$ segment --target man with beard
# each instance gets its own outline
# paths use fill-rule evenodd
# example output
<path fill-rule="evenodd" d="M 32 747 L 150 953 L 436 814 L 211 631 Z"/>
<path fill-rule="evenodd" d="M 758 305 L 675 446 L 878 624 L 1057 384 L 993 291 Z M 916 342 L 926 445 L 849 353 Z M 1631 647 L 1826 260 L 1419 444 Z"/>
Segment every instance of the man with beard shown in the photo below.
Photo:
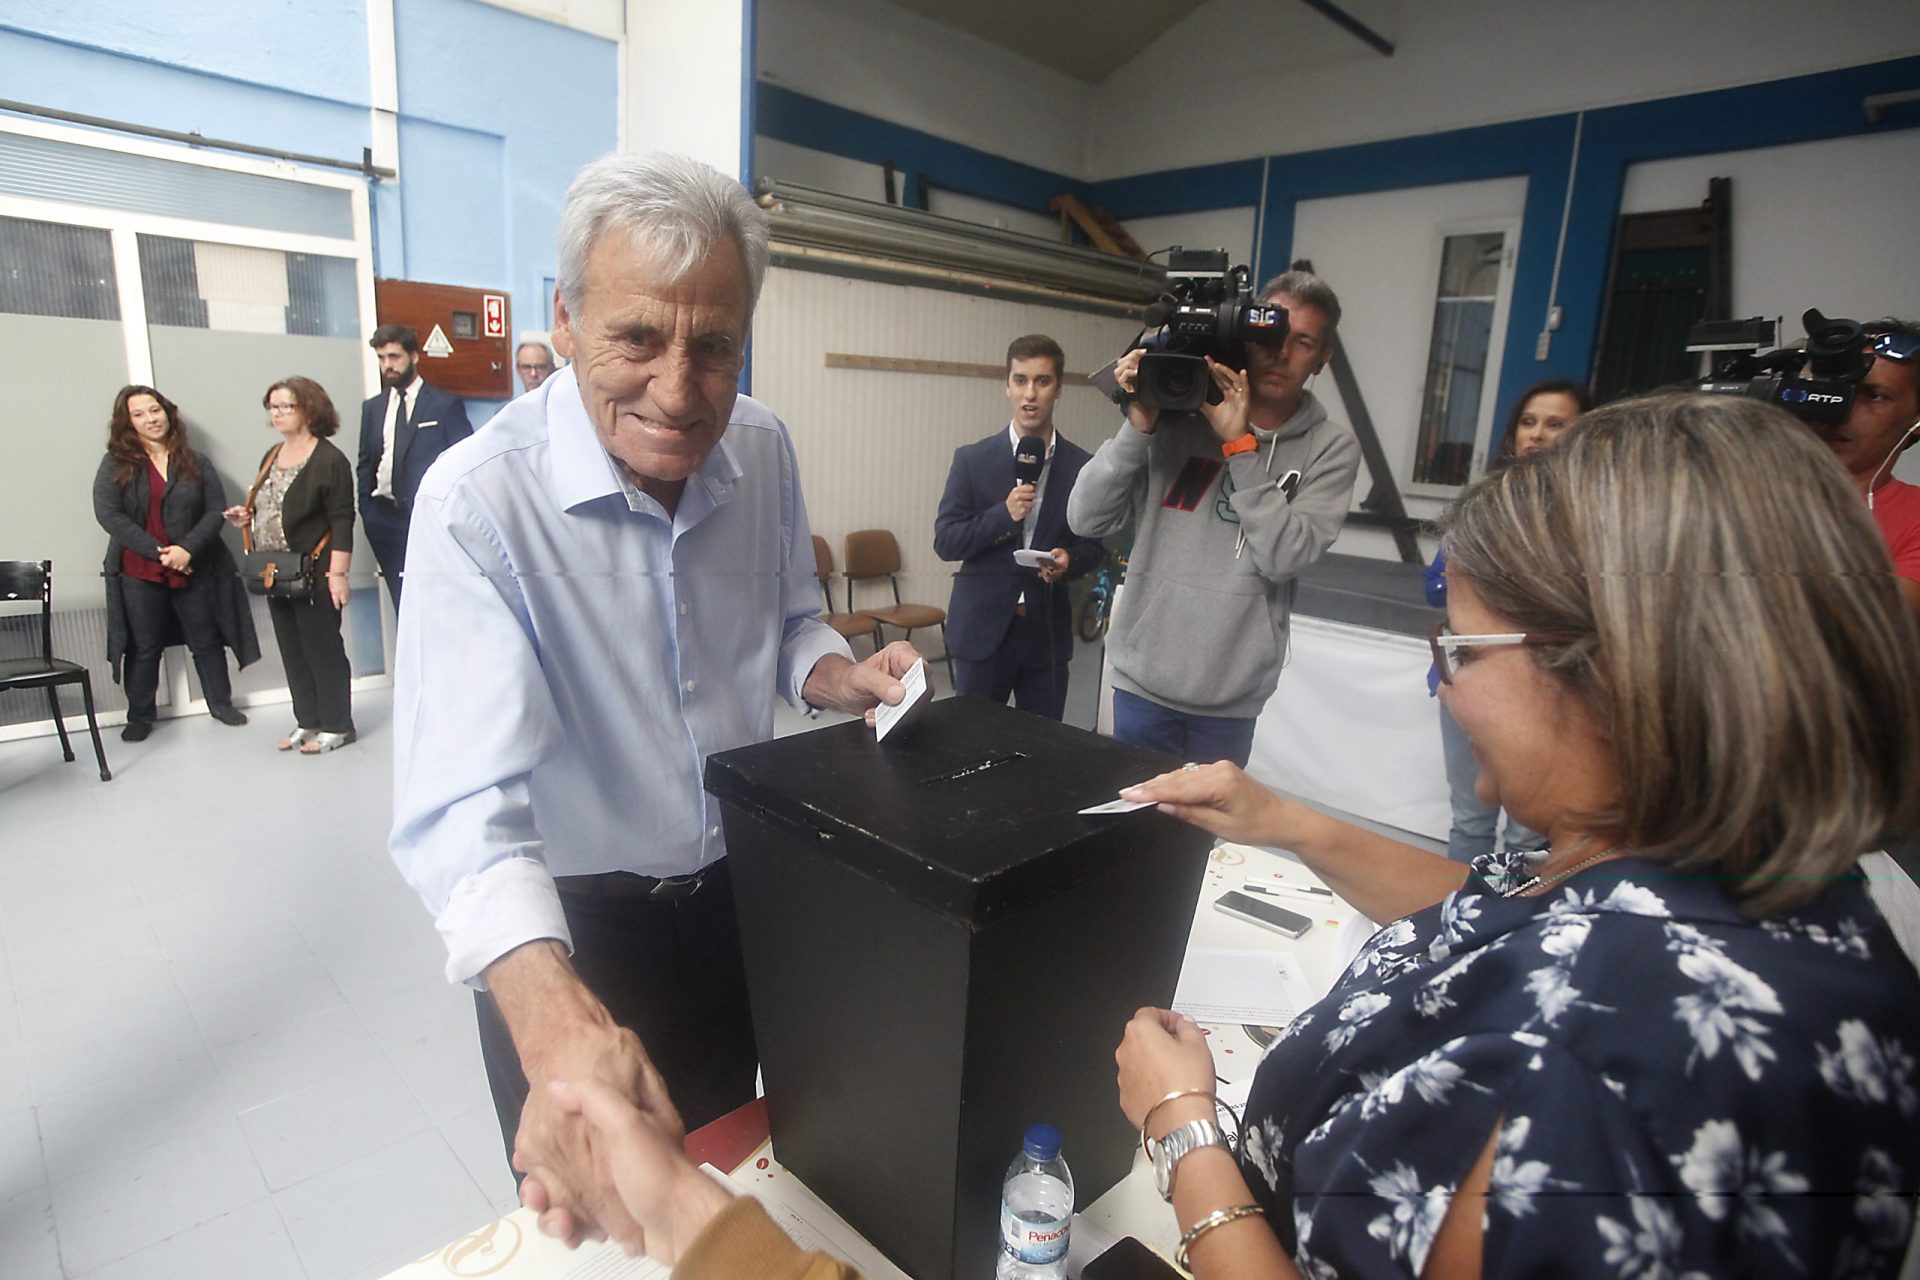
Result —
<path fill-rule="evenodd" d="M 424 383 L 417 371 L 419 344 L 415 331 L 406 325 L 379 325 L 369 342 L 379 361 L 383 391 L 362 404 L 358 470 L 359 509 L 366 532 L 395 609 L 399 609 L 411 506 L 423 475 L 446 448 L 473 433 L 461 399 Z"/>

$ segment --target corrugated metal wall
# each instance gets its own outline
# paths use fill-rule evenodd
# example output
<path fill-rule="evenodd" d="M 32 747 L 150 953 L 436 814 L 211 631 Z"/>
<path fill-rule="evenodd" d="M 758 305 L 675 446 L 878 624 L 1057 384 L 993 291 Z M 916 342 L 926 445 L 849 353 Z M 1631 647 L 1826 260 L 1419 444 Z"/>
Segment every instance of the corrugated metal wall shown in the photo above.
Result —
<path fill-rule="evenodd" d="M 1001 382 L 985 378 L 828 368 L 823 357 L 830 352 L 1001 365 L 1010 341 L 1028 333 L 1048 333 L 1065 349 L 1069 372 L 1090 372 L 1117 356 L 1138 329 L 1132 321 L 1051 307 L 777 267 L 769 271 L 753 329 L 753 393 L 786 421 L 795 442 L 813 530 L 827 539 L 839 568 L 845 534 L 856 529 L 891 528 L 901 546 L 905 569 L 901 584 L 905 599 L 946 607 L 952 567 L 934 557 L 932 525 L 955 448 L 1006 427 L 1011 411 Z M 1056 429 L 1091 452 L 1120 424 L 1118 412 L 1097 390 L 1069 384 L 1055 412 Z M 878 604 L 885 589 L 869 587 L 858 603 Z M 836 577 L 836 603 L 844 599 Z"/>

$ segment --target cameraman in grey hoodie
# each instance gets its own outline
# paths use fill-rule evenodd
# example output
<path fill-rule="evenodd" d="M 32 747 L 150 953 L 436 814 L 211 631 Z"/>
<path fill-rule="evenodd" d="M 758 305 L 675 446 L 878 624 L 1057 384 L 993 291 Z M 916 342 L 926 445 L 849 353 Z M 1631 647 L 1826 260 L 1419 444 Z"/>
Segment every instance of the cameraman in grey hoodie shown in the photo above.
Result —
<path fill-rule="evenodd" d="M 1166 414 L 1131 400 L 1122 426 L 1083 468 L 1068 501 L 1068 523 L 1075 534 L 1100 538 L 1138 519 L 1126 584 L 1107 641 L 1112 664 L 1114 736 L 1192 761 L 1248 763 L 1256 718 L 1276 686 L 1285 656 L 1295 576 L 1313 564 L 1335 540 L 1350 506 L 1361 447 L 1348 426 L 1330 419 L 1306 384 L 1330 359 L 1341 309 L 1333 290 L 1311 272 L 1291 271 L 1268 282 L 1261 298 L 1288 310 L 1289 332 L 1281 345 L 1249 345 L 1246 371 L 1207 361 L 1223 400 L 1192 414 Z M 1117 363 L 1114 376 L 1132 394 L 1141 352 L 1135 349 Z"/>

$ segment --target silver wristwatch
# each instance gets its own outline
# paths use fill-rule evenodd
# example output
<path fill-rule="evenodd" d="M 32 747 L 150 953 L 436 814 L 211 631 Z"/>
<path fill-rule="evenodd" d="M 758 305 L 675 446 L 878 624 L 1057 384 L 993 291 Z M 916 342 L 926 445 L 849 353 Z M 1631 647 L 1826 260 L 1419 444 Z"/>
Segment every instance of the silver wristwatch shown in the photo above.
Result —
<path fill-rule="evenodd" d="M 1154 1171 L 1156 1188 L 1165 1201 L 1171 1202 L 1174 1169 L 1178 1162 L 1193 1151 L 1211 1146 L 1228 1148 L 1227 1140 L 1219 1125 L 1213 1119 L 1196 1119 L 1172 1130 L 1157 1142 L 1149 1143 L 1149 1150 Z"/>

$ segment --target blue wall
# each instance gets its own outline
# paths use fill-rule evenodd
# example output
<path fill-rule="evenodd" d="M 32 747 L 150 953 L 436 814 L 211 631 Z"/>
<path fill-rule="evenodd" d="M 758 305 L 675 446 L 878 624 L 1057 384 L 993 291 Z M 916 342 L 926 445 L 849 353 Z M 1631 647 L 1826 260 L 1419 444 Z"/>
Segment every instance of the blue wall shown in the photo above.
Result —
<path fill-rule="evenodd" d="M 513 329 L 540 328 L 545 316 L 543 281 L 554 274 L 554 227 L 567 184 L 581 165 L 617 146 L 618 54 L 615 43 L 470 0 L 393 0 L 399 108 L 399 180 L 370 183 L 375 275 L 507 290 Z M 10 0 L 0 11 L 0 98 L 278 149 L 357 161 L 371 140 L 367 21 L 363 0 L 85 0 Z M 476 423 L 490 417 L 500 402 L 474 400 L 469 407 Z"/>
<path fill-rule="evenodd" d="M 1499 402 L 1503 409 L 1527 385 L 1546 376 L 1587 381 L 1598 332 L 1614 228 L 1628 166 L 1642 161 L 1756 148 L 1920 126 L 1920 104 L 1896 108 L 1879 124 L 1868 124 L 1860 106 L 1865 96 L 1920 87 L 1920 58 L 1905 58 L 1740 88 L 1592 110 L 1584 116 L 1571 212 L 1557 298 L 1565 314 L 1546 361 L 1535 361 L 1533 348 L 1547 307 L 1577 119 L 1567 114 L 1270 158 L 1260 259 L 1268 276 L 1292 255 L 1296 205 L 1302 200 L 1513 176 L 1529 179 Z M 938 186 L 1044 212 L 1048 196 L 1067 191 L 1104 206 L 1122 220 L 1258 205 L 1261 195 L 1262 157 L 1092 183 L 1038 170 L 762 83 L 756 125 L 768 137 L 873 163 L 891 158 L 897 167 L 925 171 Z M 1845 220 L 1845 193 L 1836 193 L 1836 225 Z M 1831 227 L 1807 229 L 1810 236 L 1833 234 Z"/>

